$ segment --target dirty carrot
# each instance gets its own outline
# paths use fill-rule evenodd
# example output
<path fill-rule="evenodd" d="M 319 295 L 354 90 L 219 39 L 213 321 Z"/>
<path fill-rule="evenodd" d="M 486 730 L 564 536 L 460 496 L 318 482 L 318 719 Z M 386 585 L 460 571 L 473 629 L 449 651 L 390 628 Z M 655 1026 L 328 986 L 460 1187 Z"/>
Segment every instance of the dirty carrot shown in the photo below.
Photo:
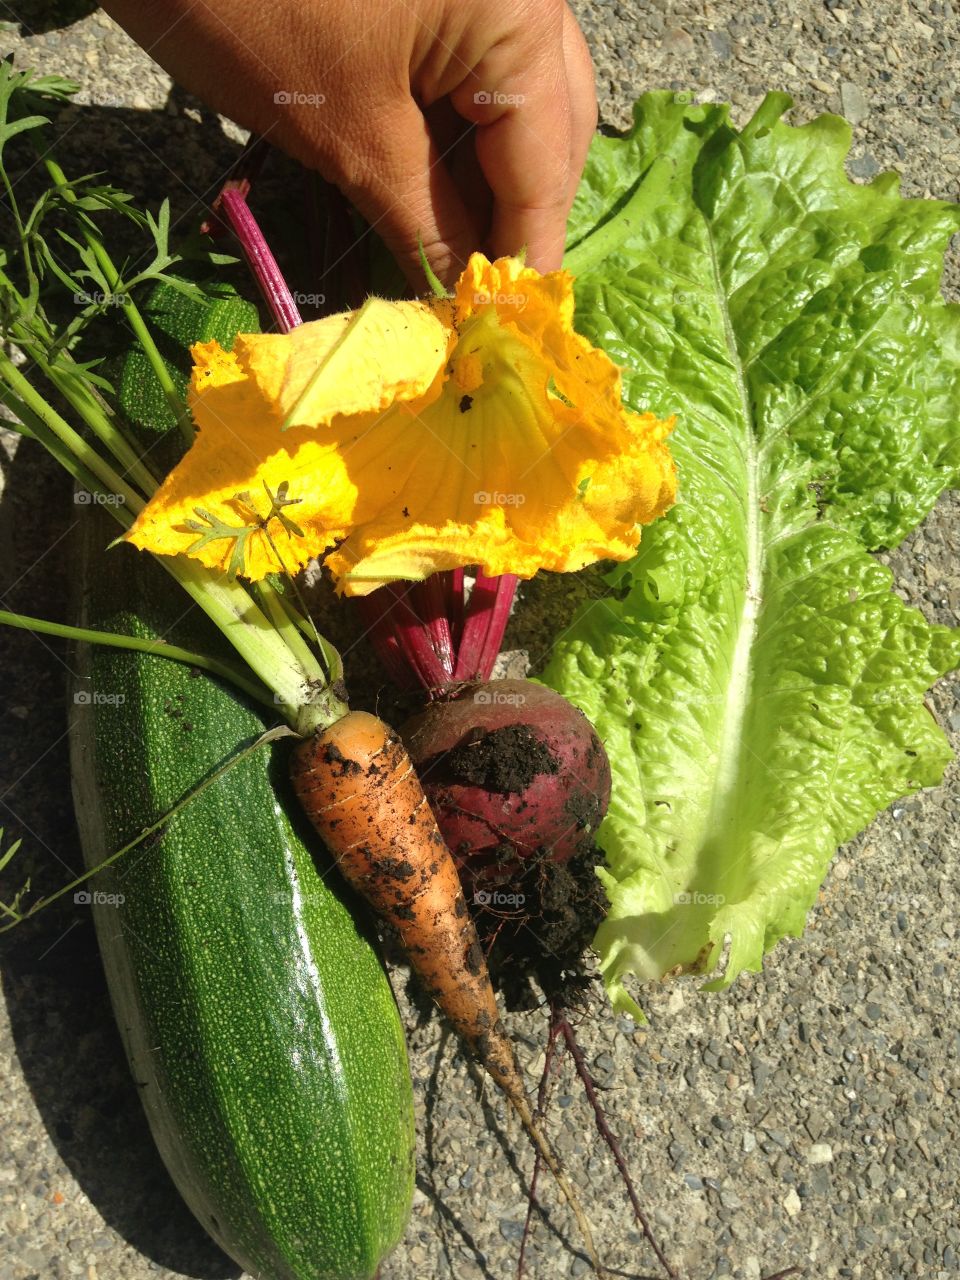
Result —
<path fill-rule="evenodd" d="M 533 1116 L 513 1046 L 502 1023 L 485 960 L 452 857 L 440 833 L 414 767 L 399 737 L 374 715 L 352 711 L 330 727 L 303 740 L 294 750 L 290 776 L 302 807 L 327 846 L 344 877 L 397 932 L 413 968 L 459 1037 L 505 1094 L 532 1141 L 556 1179 L 575 1216 L 594 1269 L 602 1274 L 591 1231 L 577 1196 Z"/>

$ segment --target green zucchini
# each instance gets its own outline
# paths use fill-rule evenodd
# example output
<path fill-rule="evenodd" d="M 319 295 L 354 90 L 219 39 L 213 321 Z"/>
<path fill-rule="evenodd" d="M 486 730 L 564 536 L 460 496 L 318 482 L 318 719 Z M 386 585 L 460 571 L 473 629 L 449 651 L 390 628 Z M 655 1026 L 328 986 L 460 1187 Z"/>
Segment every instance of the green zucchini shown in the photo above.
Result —
<path fill-rule="evenodd" d="M 95 921 L 115 1014 L 159 1151 L 190 1209 L 230 1256 L 261 1280 L 344 1280 L 371 1276 L 405 1229 L 412 1197 L 414 1150 L 412 1092 L 402 1028 L 386 974 L 331 864 L 309 848 L 284 785 L 285 769 L 266 746 L 246 758 L 188 803 L 156 837 L 89 882 Z M 217 681 L 163 657 L 82 645 L 71 719 L 71 754 L 76 810 L 87 865 L 95 865 L 163 813 L 262 731 L 268 720 Z M 102 513 L 87 507 L 79 541 L 80 625 L 169 640 L 205 652 L 224 652 L 219 635 L 155 563 L 129 546 L 104 549 L 113 533 Z"/>

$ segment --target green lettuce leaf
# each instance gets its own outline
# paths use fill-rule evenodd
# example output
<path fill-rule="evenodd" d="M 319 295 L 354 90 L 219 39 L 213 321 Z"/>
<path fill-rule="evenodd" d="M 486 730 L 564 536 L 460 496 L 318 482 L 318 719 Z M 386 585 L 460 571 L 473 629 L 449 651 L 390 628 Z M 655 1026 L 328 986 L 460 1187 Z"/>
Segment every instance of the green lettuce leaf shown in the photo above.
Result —
<path fill-rule="evenodd" d="M 609 576 L 610 593 L 590 603 L 558 640 L 543 679 L 579 705 L 596 724 L 612 759 L 615 792 L 602 833 L 610 911 L 595 940 L 613 1004 L 636 1013 L 622 979 L 722 969 L 710 986 L 725 986 L 787 934 L 799 935 L 832 854 L 896 797 L 938 782 L 951 751 L 923 701 L 924 690 L 960 660 L 960 634 L 928 623 L 891 591 L 892 577 L 868 552 L 897 544 L 924 516 L 960 470 L 960 312 L 939 294 L 944 248 L 960 222 L 955 205 L 900 198 L 892 173 L 858 187 L 843 173 L 851 128 L 830 115 L 796 129 L 779 121 L 790 99 L 771 94 L 742 131 L 732 128 L 725 105 L 688 106 L 682 95 L 655 93 L 640 100 L 629 136 L 596 140 L 572 216 L 566 265 L 577 275 L 577 327 L 624 367 L 625 399 L 633 409 L 678 417 L 673 441 L 682 497 L 668 516 L 646 530 L 638 556 Z"/>

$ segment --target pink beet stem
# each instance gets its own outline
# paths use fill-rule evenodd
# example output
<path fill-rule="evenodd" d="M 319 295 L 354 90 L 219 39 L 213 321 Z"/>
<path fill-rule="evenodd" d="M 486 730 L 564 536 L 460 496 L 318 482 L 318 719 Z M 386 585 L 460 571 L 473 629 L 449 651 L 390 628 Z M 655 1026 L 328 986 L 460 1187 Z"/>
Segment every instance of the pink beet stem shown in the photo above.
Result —
<path fill-rule="evenodd" d="M 467 604 L 462 636 L 453 675 L 454 682 L 489 679 L 500 650 L 518 580 L 514 574 L 494 577 L 478 574 Z"/>
<path fill-rule="evenodd" d="M 355 598 L 354 603 L 359 613 L 365 632 L 389 676 L 399 688 L 411 690 L 419 686 L 420 682 L 412 665 L 408 660 L 398 641 L 392 616 L 393 598 L 384 587 L 365 596 Z"/>
<path fill-rule="evenodd" d="M 462 637 L 464 618 L 465 599 L 464 590 L 464 570 L 463 567 L 444 572 L 439 575 L 443 582 L 446 600 L 446 615 L 449 621 L 454 652 L 458 650 Z"/>
<path fill-rule="evenodd" d="M 222 211 L 238 239 L 251 271 L 279 329 L 286 333 L 302 323 L 297 306 L 274 257 L 241 191 L 234 189 L 224 189 L 220 198 Z"/>
<path fill-rule="evenodd" d="M 402 678 L 397 681 L 403 687 L 410 687 L 412 675 L 416 684 L 428 690 L 437 690 L 446 686 L 451 680 L 435 650 L 430 633 L 412 606 L 408 595 L 409 583 L 390 583 L 358 601 L 373 644 L 393 677 L 397 679 L 397 662 L 403 667 Z M 394 651 L 387 643 L 391 638 L 398 648 Z"/>
<path fill-rule="evenodd" d="M 447 602 L 445 585 L 440 574 L 432 574 L 425 580 L 412 584 L 409 594 L 413 609 L 421 620 L 428 633 L 432 647 L 444 671 L 447 681 L 452 676 L 454 665 L 454 653 L 450 622 L 447 615 Z"/>
<path fill-rule="evenodd" d="M 408 583 L 392 583 L 383 588 L 393 596 L 394 606 L 390 614 L 393 630 L 401 650 L 406 656 L 422 685 L 429 690 L 438 689 L 448 684 L 450 678 L 434 648 L 430 634 L 413 608 L 408 597 Z"/>
<path fill-rule="evenodd" d="M 269 150 L 269 145 L 264 138 L 251 135 L 249 142 L 230 172 L 211 208 L 210 214 L 205 218 L 200 227 L 201 233 L 210 235 L 215 239 L 225 236 L 228 230 L 220 216 L 222 194 L 224 190 L 238 190 L 246 198 L 249 194 L 253 181 L 259 176 Z"/>

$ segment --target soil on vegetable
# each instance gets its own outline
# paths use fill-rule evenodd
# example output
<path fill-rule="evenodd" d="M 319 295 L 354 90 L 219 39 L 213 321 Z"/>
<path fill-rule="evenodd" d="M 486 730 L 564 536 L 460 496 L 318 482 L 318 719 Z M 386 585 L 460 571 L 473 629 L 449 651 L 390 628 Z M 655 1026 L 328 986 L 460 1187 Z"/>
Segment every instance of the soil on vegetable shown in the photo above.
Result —
<path fill-rule="evenodd" d="M 535 1008 L 545 995 L 570 1008 L 586 982 L 583 957 L 605 913 L 605 896 L 594 869 L 602 860 L 602 853 L 591 845 L 565 863 L 553 861 L 549 848 L 521 856 L 522 871 L 518 873 L 518 851 L 506 842 L 472 855 L 474 868 L 486 868 L 465 890 L 495 985 L 510 1009 Z M 560 764 L 548 745 L 531 726 L 520 723 L 489 730 L 479 726 L 452 749 L 436 756 L 422 766 L 435 784 L 476 786 L 493 793 L 522 794 L 539 776 L 559 774 Z M 566 816 L 580 830 L 594 829 L 597 821 L 596 806 L 590 795 L 574 788 L 565 803 Z"/>
<path fill-rule="evenodd" d="M 480 728 L 474 733 L 469 734 L 454 748 L 444 753 L 437 763 L 429 765 L 444 782 L 479 786 L 489 791 L 516 793 L 524 792 L 538 775 L 559 773 L 559 765 L 546 743 L 526 724 L 511 724 L 492 730 Z"/>
<path fill-rule="evenodd" d="M 588 982 L 584 956 L 605 913 L 605 895 L 594 868 L 604 860 L 600 849 L 591 847 L 563 864 L 552 861 L 547 854 L 530 860 L 521 878 L 512 880 L 508 891 L 496 887 L 475 891 L 471 905 L 494 983 L 510 1010 L 533 1008 L 541 1004 L 544 994 L 562 1007 L 574 1007 Z"/>
<path fill-rule="evenodd" d="M 547 854 L 530 860 L 524 874 L 507 888 L 491 886 L 489 890 L 467 891 L 466 895 L 495 988 L 505 1007 L 512 1012 L 540 1008 L 545 999 L 561 1010 L 578 1009 L 595 978 L 589 974 L 584 957 L 605 914 L 605 895 L 594 868 L 603 861 L 603 853 L 594 846 L 563 864 L 554 863 Z M 424 1024 L 437 1014 L 434 1002 L 413 974 L 406 986 L 406 996 Z M 405 953 L 388 925 L 382 933 L 386 957 L 403 963 Z"/>

